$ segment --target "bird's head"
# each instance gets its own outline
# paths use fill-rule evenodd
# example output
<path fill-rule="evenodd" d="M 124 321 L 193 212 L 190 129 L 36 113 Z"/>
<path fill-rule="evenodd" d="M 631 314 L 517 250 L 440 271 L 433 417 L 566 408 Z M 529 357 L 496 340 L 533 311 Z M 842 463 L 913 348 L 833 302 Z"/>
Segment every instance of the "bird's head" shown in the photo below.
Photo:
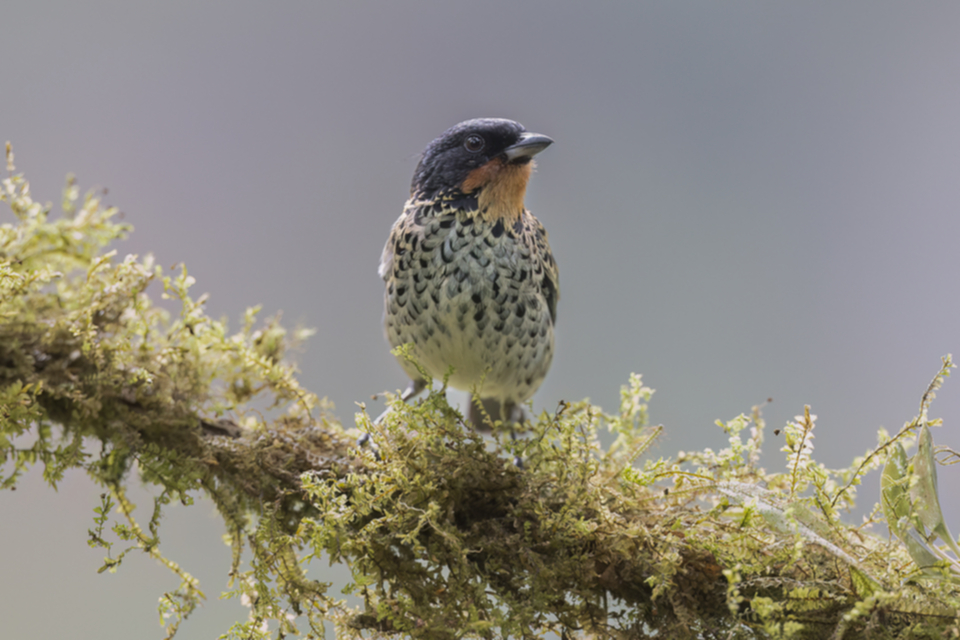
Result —
<path fill-rule="evenodd" d="M 528 132 L 518 123 L 507 119 L 484 118 L 465 121 L 449 129 L 427 146 L 415 171 L 411 189 L 413 195 L 431 199 L 441 194 L 461 194 L 476 199 L 481 214 L 492 218 L 519 216 L 522 212 L 526 186 L 533 168 L 532 157 L 554 142 L 547 136 Z"/>

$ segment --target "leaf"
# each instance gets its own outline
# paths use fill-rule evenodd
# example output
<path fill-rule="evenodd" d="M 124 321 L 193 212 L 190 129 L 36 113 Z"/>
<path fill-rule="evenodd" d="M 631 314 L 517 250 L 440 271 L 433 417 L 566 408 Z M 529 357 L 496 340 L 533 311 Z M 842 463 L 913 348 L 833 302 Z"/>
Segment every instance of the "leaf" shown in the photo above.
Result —
<path fill-rule="evenodd" d="M 881 477 L 881 500 L 885 518 L 891 530 L 898 539 L 904 540 L 904 533 L 900 523 L 901 519 L 909 519 L 913 512 L 913 508 L 908 489 L 910 476 L 909 469 L 909 461 L 903 447 L 899 442 L 895 442 L 889 455 Z"/>
<path fill-rule="evenodd" d="M 917 452 L 913 459 L 913 471 L 917 481 L 911 483 L 910 492 L 917 515 L 923 524 L 947 544 L 956 556 L 960 559 L 960 549 L 945 523 L 939 501 L 936 464 L 933 448 L 933 440 L 928 426 L 924 424 L 921 429 Z"/>

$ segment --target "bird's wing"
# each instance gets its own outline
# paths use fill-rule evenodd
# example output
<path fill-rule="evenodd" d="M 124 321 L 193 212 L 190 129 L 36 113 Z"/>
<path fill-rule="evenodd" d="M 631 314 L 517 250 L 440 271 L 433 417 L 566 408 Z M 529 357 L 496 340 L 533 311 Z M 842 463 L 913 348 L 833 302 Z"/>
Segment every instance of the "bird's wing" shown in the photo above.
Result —
<path fill-rule="evenodd" d="M 536 242 L 539 246 L 538 253 L 542 256 L 543 274 L 540 285 L 541 289 L 546 300 L 552 321 L 556 324 L 557 312 L 557 306 L 559 298 L 559 273 L 557 265 L 549 245 L 548 235 L 542 224 L 537 219 L 536 224 Z"/>

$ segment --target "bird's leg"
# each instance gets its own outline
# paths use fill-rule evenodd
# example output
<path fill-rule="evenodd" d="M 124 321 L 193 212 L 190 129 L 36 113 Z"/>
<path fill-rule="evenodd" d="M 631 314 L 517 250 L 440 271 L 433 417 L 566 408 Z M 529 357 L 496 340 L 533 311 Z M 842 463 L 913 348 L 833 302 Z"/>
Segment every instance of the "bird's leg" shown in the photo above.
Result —
<path fill-rule="evenodd" d="M 401 393 L 400 397 L 403 402 L 407 402 L 411 398 L 423 391 L 428 386 L 429 381 L 422 379 L 416 379 L 411 381 L 406 389 Z M 365 433 L 357 440 L 357 445 L 362 448 L 369 445 L 378 461 L 380 460 L 378 448 L 375 444 L 371 442 L 370 433 Z M 392 410 L 392 407 L 388 407 L 374 420 L 374 424 L 379 425 Z"/>
<path fill-rule="evenodd" d="M 479 432 L 487 434 L 491 432 L 492 424 L 501 419 L 501 405 L 499 401 L 491 398 L 479 398 L 471 394 L 469 398 L 467 417 L 473 428 Z"/>
<path fill-rule="evenodd" d="M 487 434 L 491 433 L 491 425 L 501 419 L 503 426 L 508 427 L 511 441 L 516 441 L 517 437 L 515 427 L 521 423 L 525 417 L 522 406 L 512 401 L 502 401 L 492 398 L 478 398 L 471 395 L 469 404 L 468 419 L 474 429 L 481 433 Z M 523 459 L 519 456 L 515 456 L 513 462 L 519 468 L 524 468 Z"/>
<path fill-rule="evenodd" d="M 403 402 L 406 402 L 423 391 L 428 385 L 430 381 L 420 378 L 409 381 L 410 382 L 406 389 L 401 393 L 400 398 Z M 380 424 L 393 409 L 388 406 L 374 421 L 375 424 Z"/>
<path fill-rule="evenodd" d="M 502 421 L 503 426 L 510 426 L 511 432 L 511 438 L 515 439 L 514 434 L 514 425 L 518 425 L 524 421 L 525 415 L 522 406 L 512 401 L 503 401 L 493 398 L 477 398 L 471 395 L 469 404 L 468 417 L 474 428 L 484 433 L 489 433 L 493 422 Z M 482 409 L 478 405 L 482 405 Z"/>
<path fill-rule="evenodd" d="M 419 379 L 411 380 L 408 386 L 401 395 L 401 400 L 405 402 L 411 398 L 417 395 L 427 387 L 428 381 L 424 379 L 420 378 Z"/>
<path fill-rule="evenodd" d="M 511 425 L 520 425 L 525 419 L 525 414 L 522 405 L 511 402 L 505 402 L 503 408 L 503 414 Z"/>
<path fill-rule="evenodd" d="M 515 426 L 521 424 L 526 416 L 521 405 L 508 401 L 503 403 L 501 410 L 501 415 L 505 416 L 509 423 L 511 441 L 515 442 L 517 439 Z M 513 458 L 514 465 L 520 469 L 524 468 L 523 458 L 518 455 Z"/>

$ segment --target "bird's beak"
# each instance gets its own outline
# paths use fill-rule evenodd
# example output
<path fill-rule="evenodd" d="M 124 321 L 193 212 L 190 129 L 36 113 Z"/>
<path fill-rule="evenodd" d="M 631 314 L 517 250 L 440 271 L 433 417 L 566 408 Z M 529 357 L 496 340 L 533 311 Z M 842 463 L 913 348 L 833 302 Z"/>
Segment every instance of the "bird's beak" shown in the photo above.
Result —
<path fill-rule="evenodd" d="M 509 162 L 527 160 L 545 149 L 554 142 L 551 138 L 543 135 L 529 132 L 524 132 L 517 143 L 507 148 L 504 153 Z"/>

